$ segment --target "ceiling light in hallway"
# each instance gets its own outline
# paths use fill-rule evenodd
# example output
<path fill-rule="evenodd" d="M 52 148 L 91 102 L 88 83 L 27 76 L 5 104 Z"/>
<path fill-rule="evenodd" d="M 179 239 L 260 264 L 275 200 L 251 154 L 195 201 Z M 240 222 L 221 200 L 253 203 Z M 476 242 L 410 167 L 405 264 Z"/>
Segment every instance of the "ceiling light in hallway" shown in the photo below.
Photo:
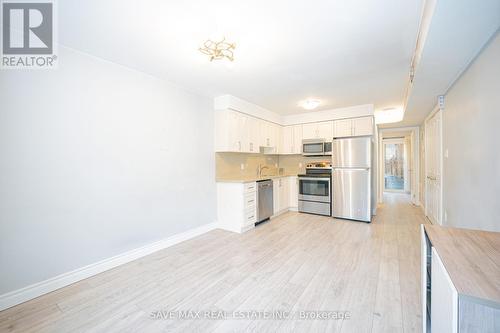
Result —
<path fill-rule="evenodd" d="M 383 124 L 399 122 L 403 120 L 404 112 L 403 108 L 399 107 L 400 108 L 388 108 L 380 110 L 376 110 L 374 115 L 376 124 Z"/>

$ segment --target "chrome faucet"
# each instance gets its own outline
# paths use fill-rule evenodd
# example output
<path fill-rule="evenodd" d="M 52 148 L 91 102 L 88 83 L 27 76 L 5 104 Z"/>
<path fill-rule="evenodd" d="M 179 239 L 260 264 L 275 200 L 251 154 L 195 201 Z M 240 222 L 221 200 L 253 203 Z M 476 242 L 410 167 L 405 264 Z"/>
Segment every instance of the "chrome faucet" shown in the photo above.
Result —
<path fill-rule="evenodd" d="M 263 166 L 259 165 L 258 174 L 259 177 L 263 176 L 262 173 L 263 170 L 265 169 L 269 169 L 269 167 L 265 165 Z"/>

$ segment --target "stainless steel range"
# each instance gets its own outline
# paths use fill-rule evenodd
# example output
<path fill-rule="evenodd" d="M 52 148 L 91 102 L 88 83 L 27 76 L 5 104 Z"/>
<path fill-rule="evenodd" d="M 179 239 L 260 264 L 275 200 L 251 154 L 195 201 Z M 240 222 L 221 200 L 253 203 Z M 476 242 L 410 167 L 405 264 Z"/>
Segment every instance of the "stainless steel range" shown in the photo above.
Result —
<path fill-rule="evenodd" d="M 329 162 L 320 162 L 310 163 L 306 165 L 306 174 L 298 174 L 299 182 L 298 209 L 300 212 L 331 216 L 331 188 L 332 164 Z"/>

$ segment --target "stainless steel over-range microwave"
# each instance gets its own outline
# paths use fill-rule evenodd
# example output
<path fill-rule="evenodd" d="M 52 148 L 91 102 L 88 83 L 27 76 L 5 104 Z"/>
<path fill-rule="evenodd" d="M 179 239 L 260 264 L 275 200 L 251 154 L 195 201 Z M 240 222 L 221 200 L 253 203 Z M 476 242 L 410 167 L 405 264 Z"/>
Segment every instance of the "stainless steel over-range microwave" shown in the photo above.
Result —
<path fill-rule="evenodd" d="M 323 156 L 332 154 L 332 141 L 329 142 L 324 139 L 307 139 L 302 141 L 302 156 Z"/>

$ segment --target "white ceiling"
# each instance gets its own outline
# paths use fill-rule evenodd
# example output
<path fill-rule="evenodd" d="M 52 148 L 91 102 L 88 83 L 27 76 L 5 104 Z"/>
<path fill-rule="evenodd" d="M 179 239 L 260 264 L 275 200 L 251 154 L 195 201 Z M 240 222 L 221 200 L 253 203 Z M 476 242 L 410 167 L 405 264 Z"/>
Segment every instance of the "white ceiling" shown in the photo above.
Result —
<path fill-rule="evenodd" d="M 59 39 L 62 44 L 120 64 L 131 67 L 170 81 L 193 92 L 212 97 L 224 94 L 230 94 L 282 114 L 292 114 L 305 112 L 296 103 L 310 96 L 324 101 L 319 110 L 363 104 L 374 104 L 376 109 L 403 105 L 409 66 L 414 49 L 421 9 L 422 0 L 349 0 L 294 1 L 286 0 L 265 1 L 195 0 L 173 1 L 151 0 L 136 1 L 126 0 L 67 0 L 59 2 Z M 221 34 L 237 44 L 234 64 L 230 69 L 225 62 L 210 63 L 196 50 L 207 37 Z"/>
<path fill-rule="evenodd" d="M 398 126 L 408 126 L 422 123 L 425 118 L 436 105 L 438 96 L 446 94 L 448 89 L 473 60 L 492 36 L 500 27 L 500 0 L 483 0 L 479 1 L 461 0 L 438 0 L 436 4 L 420 61 L 416 69 L 414 83 L 408 101 L 403 122 L 391 125 L 391 127 Z"/>

